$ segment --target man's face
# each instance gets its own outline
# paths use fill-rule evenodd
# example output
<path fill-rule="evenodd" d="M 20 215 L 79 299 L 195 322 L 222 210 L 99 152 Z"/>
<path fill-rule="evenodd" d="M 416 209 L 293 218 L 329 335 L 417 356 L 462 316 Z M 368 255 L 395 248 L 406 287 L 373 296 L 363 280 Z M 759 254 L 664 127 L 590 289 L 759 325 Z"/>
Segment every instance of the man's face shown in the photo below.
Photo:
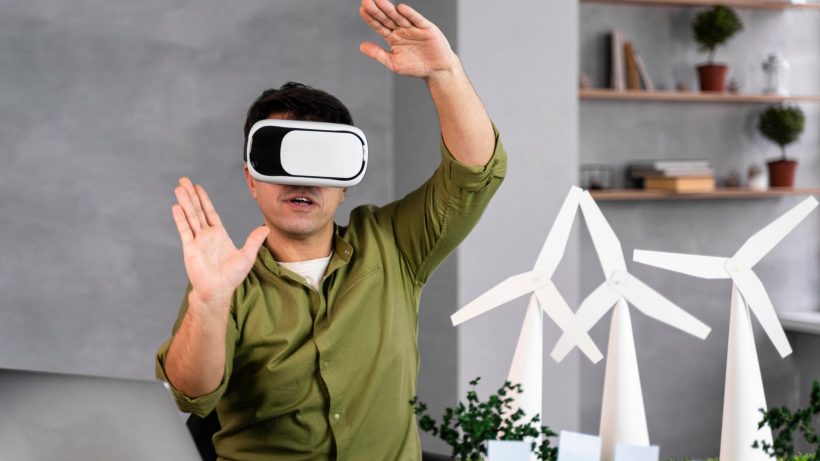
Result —
<path fill-rule="evenodd" d="M 338 207 L 344 201 L 346 189 L 333 187 L 297 186 L 266 183 L 252 178 L 246 164 L 245 169 L 246 178 L 251 194 L 257 202 L 268 226 L 271 230 L 287 237 L 302 240 L 326 232 L 332 232 L 333 224 L 333 218 Z M 280 114 L 273 114 L 267 118 L 274 119 L 286 119 Z"/>

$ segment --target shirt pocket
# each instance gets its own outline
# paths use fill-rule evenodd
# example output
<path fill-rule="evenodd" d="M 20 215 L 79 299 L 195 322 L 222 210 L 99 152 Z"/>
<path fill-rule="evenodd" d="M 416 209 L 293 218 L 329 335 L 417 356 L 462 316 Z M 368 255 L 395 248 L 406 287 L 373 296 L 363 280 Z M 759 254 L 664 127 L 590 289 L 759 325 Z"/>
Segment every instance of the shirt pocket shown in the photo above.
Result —
<path fill-rule="evenodd" d="M 381 287 L 381 280 L 383 277 L 382 264 L 376 263 L 366 267 L 360 271 L 351 271 L 351 273 L 345 277 L 341 284 L 343 284 L 334 300 L 336 302 L 343 300 L 351 291 L 361 285 L 363 281 L 368 281 L 369 287 Z"/>

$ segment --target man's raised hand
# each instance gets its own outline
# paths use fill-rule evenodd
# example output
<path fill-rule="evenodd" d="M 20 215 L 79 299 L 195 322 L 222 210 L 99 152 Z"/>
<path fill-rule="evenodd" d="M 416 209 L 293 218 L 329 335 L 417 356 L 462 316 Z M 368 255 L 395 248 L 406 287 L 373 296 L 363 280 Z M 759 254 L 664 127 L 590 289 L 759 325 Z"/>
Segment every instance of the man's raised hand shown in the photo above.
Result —
<path fill-rule="evenodd" d="M 258 251 L 269 233 L 269 228 L 262 226 L 252 231 L 242 249 L 237 249 L 224 228 L 213 206 L 204 189 L 199 185 L 193 185 L 189 178 L 183 177 L 175 191 L 177 202 L 171 209 L 182 243 L 185 268 L 193 288 L 191 295 L 207 306 L 228 305 L 235 289 L 245 278 L 253 265 Z"/>
<path fill-rule="evenodd" d="M 389 0 L 363 0 L 359 12 L 364 21 L 375 31 L 384 38 L 391 49 L 387 50 L 372 42 L 363 42 L 360 46 L 361 52 L 381 63 L 392 71 L 401 75 L 419 77 L 429 77 L 439 71 L 450 71 L 456 64 L 456 58 L 447 40 L 438 27 L 406 4 L 393 5 Z"/>

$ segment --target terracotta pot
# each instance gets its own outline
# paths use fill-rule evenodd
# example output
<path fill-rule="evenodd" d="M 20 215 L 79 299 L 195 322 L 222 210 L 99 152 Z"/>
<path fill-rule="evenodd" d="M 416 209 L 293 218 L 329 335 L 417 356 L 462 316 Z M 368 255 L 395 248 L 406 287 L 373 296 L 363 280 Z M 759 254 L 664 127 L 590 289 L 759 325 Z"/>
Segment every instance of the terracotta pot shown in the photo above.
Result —
<path fill-rule="evenodd" d="M 794 182 L 795 174 L 797 166 L 797 162 L 792 160 L 779 160 L 768 162 L 769 178 L 769 187 L 794 187 Z"/>
<path fill-rule="evenodd" d="M 728 70 L 728 66 L 721 64 L 705 64 L 697 66 L 700 84 L 700 90 L 702 91 L 725 92 L 725 81 Z"/>

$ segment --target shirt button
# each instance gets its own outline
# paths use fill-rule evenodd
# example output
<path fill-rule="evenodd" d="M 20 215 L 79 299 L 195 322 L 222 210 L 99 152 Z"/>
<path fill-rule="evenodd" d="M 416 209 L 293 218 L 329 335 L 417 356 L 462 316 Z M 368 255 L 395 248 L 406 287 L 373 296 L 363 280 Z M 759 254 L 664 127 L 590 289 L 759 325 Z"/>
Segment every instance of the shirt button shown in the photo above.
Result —
<path fill-rule="evenodd" d="M 335 420 L 339 420 L 341 417 L 342 416 L 338 413 L 334 413 L 333 415 L 333 419 Z"/>
<path fill-rule="evenodd" d="M 322 369 L 326 369 L 329 365 L 329 361 L 326 360 L 321 362 L 320 366 Z"/>
<path fill-rule="evenodd" d="M 350 250 L 349 249 L 345 249 L 347 250 L 344 250 L 344 254 L 347 256 L 351 255 L 350 254 Z"/>

